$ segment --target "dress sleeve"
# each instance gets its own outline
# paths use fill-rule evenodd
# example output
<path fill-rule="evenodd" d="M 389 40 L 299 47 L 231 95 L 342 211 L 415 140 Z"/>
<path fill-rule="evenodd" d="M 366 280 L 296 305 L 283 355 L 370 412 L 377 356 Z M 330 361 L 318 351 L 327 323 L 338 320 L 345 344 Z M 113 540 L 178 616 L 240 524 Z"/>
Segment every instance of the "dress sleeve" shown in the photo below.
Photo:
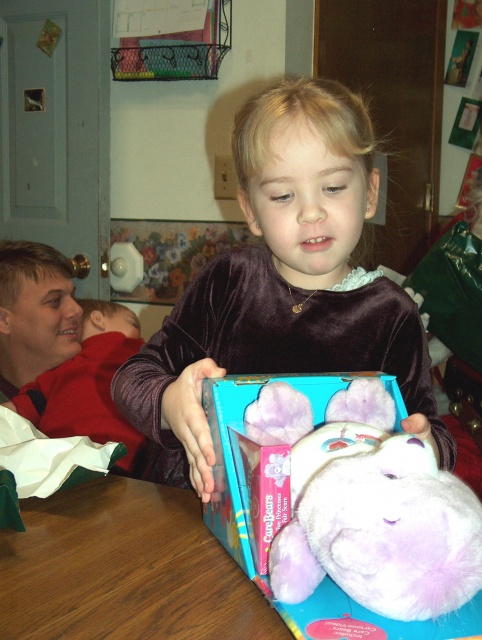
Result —
<path fill-rule="evenodd" d="M 209 343 L 216 320 L 213 308 L 213 300 L 219 288 L 214 281 L 219 281 L 219 277 L 208 264 L 187 288 L 183 297 L 176 305 L 170 315 L 166 318 L 162 327 L 141 349 L 139 353 L 131 357 L 116 373 L 113 379 L 111 389 L 113 400 L 126 419 L 136 428 L 152 440 L 164 444 L 165 435 L 161 429 L 161 406 L 163 394 L 168 385 L 174 381 L 186 367 L 195 362 L 209 356 Z"/>
<path fill-rule="evenodd" d="M 427 417 L 431 425 L 434 438 L 438 446 L 440 455 L 440 468 L 453 471 L 456 459 L 456 443 L 443 421 L 439 419 L 430 371 L 431 363 L 426 335 L 418 310 L 415 304 L 411 312 L 402 316 L 399 323 L 395 323 L 390 347 L 387 351 L 387 360 L 383 369 L 388 372 L 396 372 L 398 383 L 409 415 L 416 413 L 422 413 Z"/>

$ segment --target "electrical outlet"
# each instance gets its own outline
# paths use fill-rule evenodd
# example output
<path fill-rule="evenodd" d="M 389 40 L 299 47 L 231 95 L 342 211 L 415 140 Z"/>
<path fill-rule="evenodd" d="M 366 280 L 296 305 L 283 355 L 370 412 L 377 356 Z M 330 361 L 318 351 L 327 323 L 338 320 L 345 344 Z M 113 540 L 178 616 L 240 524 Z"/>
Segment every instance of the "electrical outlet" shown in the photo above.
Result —
<path fill-rule="evenodd" d="M 232 159 L 226 156 L 219 156 L 215 155 L 215 178 L 214 193 L 216 199 L 237 199 L 237 180 Z"/>

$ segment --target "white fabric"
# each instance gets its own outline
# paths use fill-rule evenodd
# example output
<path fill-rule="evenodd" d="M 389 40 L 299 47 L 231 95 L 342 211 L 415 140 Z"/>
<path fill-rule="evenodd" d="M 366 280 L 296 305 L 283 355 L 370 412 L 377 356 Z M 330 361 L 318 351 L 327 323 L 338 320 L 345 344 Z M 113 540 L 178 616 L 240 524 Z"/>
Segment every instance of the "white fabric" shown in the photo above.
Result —
<path fill-rule="evenodd" d="M 331 288 L 327 290 L 332 291 L 347 291 L 354 290 L 372 282 L 376 279 L 384 275 L 383 271 L 379 270 L 367 272 L 366 270 L 361 267 L 357 267 L 351 271 L 341 283 L 335 285 Z"/>

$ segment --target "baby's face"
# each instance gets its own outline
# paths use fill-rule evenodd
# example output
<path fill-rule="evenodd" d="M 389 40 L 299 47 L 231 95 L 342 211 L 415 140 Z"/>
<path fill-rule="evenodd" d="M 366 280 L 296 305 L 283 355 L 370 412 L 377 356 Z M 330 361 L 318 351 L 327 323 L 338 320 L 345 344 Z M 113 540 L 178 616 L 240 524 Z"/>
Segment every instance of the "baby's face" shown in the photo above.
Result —
<path fill-rule="evenodd" d="M 140 330 L 140 322 L 134 312 L 127 308 L 122 308 L 111 317 L 105 317 L 105 331 L 115 331 L 123 333 L 128 338 L 138 339 L 141 337 Z"/>

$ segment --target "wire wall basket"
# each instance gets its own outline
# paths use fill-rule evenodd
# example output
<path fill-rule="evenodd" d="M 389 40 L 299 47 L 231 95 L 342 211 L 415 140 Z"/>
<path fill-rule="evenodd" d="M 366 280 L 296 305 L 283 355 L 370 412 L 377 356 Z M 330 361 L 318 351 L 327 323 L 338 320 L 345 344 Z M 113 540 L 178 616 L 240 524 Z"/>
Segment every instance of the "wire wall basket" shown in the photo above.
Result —
<path fill-rule="evenodd" d="M 219 0 L 219 16 L 216 27 L 218 37 L 216 43 L 198 43 L 183 41 L 176 41 L 176 43 L 162 44 L 162 40 L 158 40 L 159 45 L 151 46 L 152 39 L 149 46 L 111 48 L 111 67 L 113 79 L 117 81 L 164 81 L 187 80 L 208 80 L 217 79 L 221 63 L 227 53 L 231 48 L 231 0 Z"/>

